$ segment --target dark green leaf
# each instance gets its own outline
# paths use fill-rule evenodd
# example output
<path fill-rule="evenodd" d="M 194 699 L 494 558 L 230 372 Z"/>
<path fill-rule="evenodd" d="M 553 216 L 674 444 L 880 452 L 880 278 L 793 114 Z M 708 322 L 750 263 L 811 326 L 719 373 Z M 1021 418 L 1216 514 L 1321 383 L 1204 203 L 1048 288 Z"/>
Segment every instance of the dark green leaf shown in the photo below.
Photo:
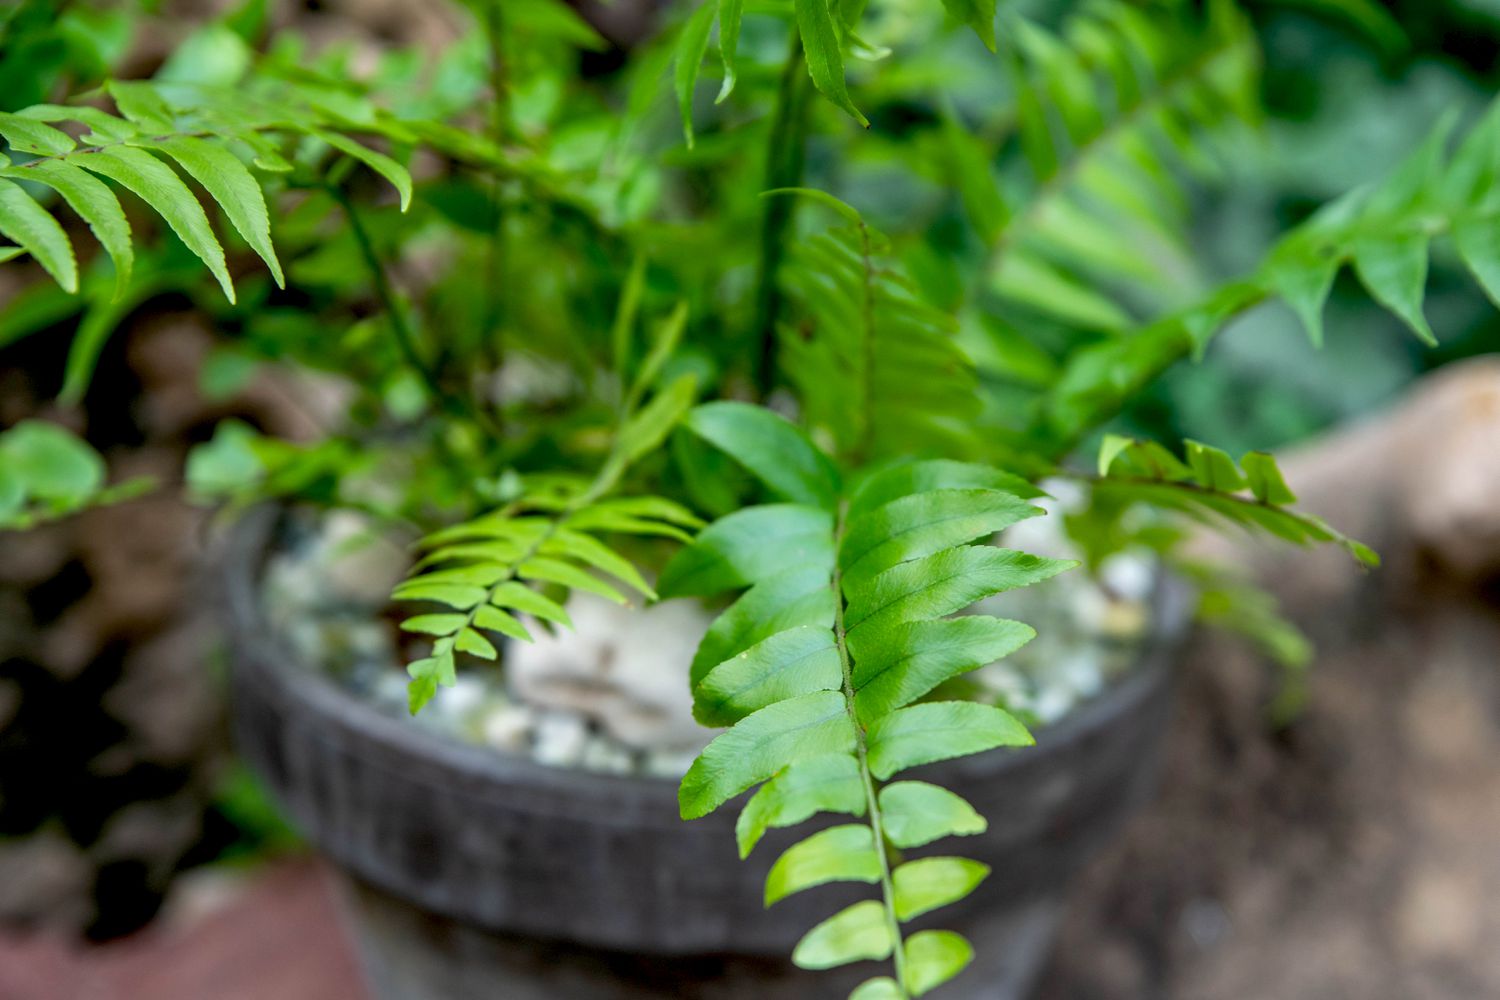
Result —
<path fill-rule="evenodd" d="M 849 96 L 845 79 L 841 39 L 827 0 L 795 0 L 796 17 L 809 71 L 816 87 L 836 105 L 854 118 L 865 128 L 870 123 L 855 106 Z"/>
<path fill-rule="evenodd" d="M 1008 492 L 1024 499 L 1035 499 L 1046 495 L 1021 477 L 983 465 L 946 460 L 897 463 L 876 473 L 860 484 L 851 497 L 848 516 L 851 521 L 867 512 L 908 495 L 943 489 L 984 489 Z"/>
<path fill-rule="evenodd" d="M 969 702 L 932 702 L 901 709 L 876 721 L 868 730 L 868 760 L 871 771 L 882 780 L 911 767 L 1004 746 L 1026 746 L 1034 744 L 1032 736 L 1014 717 L 998 708 Z"/>
<path fill-rule="evenodd" d="M 1019 622 L 974 615 L 905 623 L 871 633 L 874 641 L 864 642 L 864 634 L 857 633 L 858 643 L 851 638 L 851 650 L 854 654 L 853 679 L 856 690 L 855 702 L 859 717 L 867 723 L 916 700 L 944 682 L 1007 656 L 1035 637 L 1035 630 Z"/>
<path fill-rule="evenodd" d="M 707 48 L 710 30 L 718 10 L 718 0 L 703 0 L 684 25 L 678 38 L 675 55 L 674 82 L 687 145 L 692 148 L 695 143 L 692 115 L 692 105 L 695 87 Z"/>
<path fill-rule="evenodd" d="M 948 550 L 898 565 L 875 576 L 868 583 L 847 587 L 848 609 L 845 620 L 852 639 L 856 630 L 874 631 L 902 622 L 938 617 L 961 610 L 983 597 L 1039 582 L 1075 566 L 1075 562 L 1049 559 L 1011 550 L 979 545 Z"/>
<path fill-rule="evenodd" d="M 783 417 L 769 410 L 746 403 L 722 401 L 705 404 L 694 409 L 685 422 L 686 427 L 736 460 L 779 496 L 795 502 L 831 509 L 839 490 L 838 474 L 832 463 L 802 432 Z"/>
<path fill-rule="evenodd" d="M 819 691 L 838 690 L 842 683 L 841 663 L 831 630 L 822 627 L 800 626 L 773 635 L 711 669 L 695 691 L 694 716 L 705 726 L 728 726 L 747 715 L 766 706 L 793 696 Z"/>
<path fill-rule="evenodd" d="M 819 812 L 833 812 L 861 816 L 866 812 L 866 801 L 857 761 L 848 754 L 831 754 L 796 761 L 764 783 L 746 804 L 736 823 L 736 836 L 741 857 L 748 857 L 768 828 L 795 826 Z"/>
<path fill-rule="evenodd" d="M 1022 520 L 1046 513 L 1011 494 L 989 490 L 963 490 L 945 489 L 905 496 L 850 521 L 840 545 L 839 561 L 847 577 L 868 577 L 902 562 L 994 534 Z"/>
<path fill-rule="evenodd" d="M 835 619 L 835 603 L 831 583 L 832 566 L 814 566 L 798 565 L 758 583 L 739 598 L 713 622 L 696 652 L 690 670 L 691 684 L 696 687 L 709 670 L 772 635 L 799 626 L 815 626 L 830 630 Z"/>
<path fill-rule="evenodd" d="M 792 504 L 774 504 L 741 509 L 707 526 L 692 546 L 679 551 L 664 568 L 658 583 L 659 593 L 668 597 L 710 595 L 754 584 L 792 566 L 831 566 L 833 559 L 833 517 L 828 511 Z"/>
<path fill-rule="evenodd" d="M 682 818 L 693 819 L 708 814 L 734 796 L 767 779 L 787 765 L 799 760 L 825 754 L 853 752 L 855 735 L 842 692 L 818 692 L 783 701 L 752 714 L 713 740 L 694 762 L 683 779 L 678 793 Z"/>

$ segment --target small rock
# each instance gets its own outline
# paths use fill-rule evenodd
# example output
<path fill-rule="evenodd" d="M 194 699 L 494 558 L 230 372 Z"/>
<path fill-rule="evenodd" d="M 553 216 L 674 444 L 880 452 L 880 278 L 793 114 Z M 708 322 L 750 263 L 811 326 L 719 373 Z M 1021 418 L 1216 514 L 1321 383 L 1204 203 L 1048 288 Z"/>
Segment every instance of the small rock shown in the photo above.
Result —
<path fill-rule="evenodd" d="M 42 921 L 57 929 L 80 932 L 93 916 L 90 900 L 95 868 L 79 849 L 58 832 L 46 830 L 25 837 L 0 842 L 0 920 L 24 924 Z"/>
<path fill-rule="evenodd" d="M 707 742 L 707 734 L 692 718 L 687 668 L 710 620 L 699 604 L 691 601 L 671 601 L 645 608 L 620 607 L 593 595 L 576 593 L 566 605 L 576 627 L 551 634 L 536 628 L 534 643 L 508 643 L 505 663 L 512 690 L 520 699 L 540 706 L 580 713 L 629 746 L 643 749 L 691 748 L 695 751 Z"/>
<path fill-rule="evenodd" d="M 589 738 L 581 759 L 581 765 L 585 770 L 616 774 L 625 774 L 633 770 L 632 754 L 628 750 L 617 743 L 601 736 Z"/>
<path fill-rule="evenodd" d="M 576 766 L 582 758 L 588 738 L 586 723 L 577 715 L 563 712 L 547 712 L 537 718 L 533 755 L 540 763 L 562 767 Z"/>
<path fill-rule="evenodd" d="M 533 715 L 527 708 L 513 704 L 506 704 L 487 711 L 480 725 L 480 737 L 486 745 L 499 750 L 520 753 L 525 752 L 534 722 Z"/>
<path fill-rule="evenodd" d="M 1136 552 L 1121 552 L 1106 558 L 1099 568 L 1099 578 L 1108 591 L 1119 598 L 1136 602 L 1145 601 L 1150 595 L 1156 580 L 1156 563 Z"/>
<path fill-rule="evenodd" d="M 646 754 L 641 767 L 648 776 L 679 779 L 687 772 L 697 755 L 695 751 L 656 751 Z"/>

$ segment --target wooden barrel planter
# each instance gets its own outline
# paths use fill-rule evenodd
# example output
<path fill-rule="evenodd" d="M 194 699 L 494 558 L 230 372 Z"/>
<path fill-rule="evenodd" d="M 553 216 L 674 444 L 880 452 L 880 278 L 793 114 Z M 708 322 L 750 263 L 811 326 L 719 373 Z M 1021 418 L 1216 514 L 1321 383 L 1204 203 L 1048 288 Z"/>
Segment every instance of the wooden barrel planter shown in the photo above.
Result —
<path fill-rule="evenodd" d="M 233 661 L 233 717 L 240 750 L 303 833 L 348 877 L 350 907 L 372 988 L 380 1000 L 568 1000 L 840 998 L 871 973 L 869 963 L 814 975 L 793 968 L 787 958 L 803 932 L 847 903 L 868 896 L 867 886 L 828 885 L 763 908 L 763 878 L 779 852 L 808 832 L 772 831 L 746 863 L 736 857 L 733 807 L 688 824 L 678 818 L 675 781 L 560 769 L 443 738 L 359 701 L 309 664 L 293 662 L 266 622 L 260 602 L 260 570 L 276 535 L 277 512 L 257 511 L 235 530 L 222 566 Z M 914 856 L 958 850 L 993 867 L 993 874 L 975 894 L 933 916 L 975 942 L 976 961 L 942 994 L 951 1000 L 1020 1000 L 1046 956 L 1070 879 L 1151 792 L 1171 701 L 1173 665 L 1186 619 L 1184 594 L 1168 585 L 1159 589 L 1157 626 L 1140 664 L 1101 695 L 1039 733 L 1035 749 L 995 752 L 909 772 L 963 794 L 990 821 L 987 833 L 913 851 Z"/>

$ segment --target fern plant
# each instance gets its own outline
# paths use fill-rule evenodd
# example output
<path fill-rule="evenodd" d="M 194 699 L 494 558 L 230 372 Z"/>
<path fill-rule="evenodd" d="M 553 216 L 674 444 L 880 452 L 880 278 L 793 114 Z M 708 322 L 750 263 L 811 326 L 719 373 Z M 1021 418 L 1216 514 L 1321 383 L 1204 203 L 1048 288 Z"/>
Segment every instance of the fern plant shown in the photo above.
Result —
<path fill-rule="evenodd" d="M 768 907 L 791 894 L 836 880 L 878 884 L 881 898 L 852 905 L 808 931 L 792 957 L 803 968 L 827 968 L 865 959 L 893 959 L 896 978 L 874 978 L 853 993 L 860 998 L 920 996 L 958 974 L 972 957 L 972 945 L 951 930 L 902 934 L 903 923 L 969 895 L 988 873 L 986 866 L 956 856 L 892 863 L 892 851 L 984 829 L 984 822 L 960 796 L 925 782 L 888 780 L 910 767 L 1034 740 L 1022 724 L 999 707 L 971 702 L 922 700 L 944 682 L 1013 652 L 1035 634 L 1019 622 L 978 615 L 947 617 L 990 595 L 1043 581 L 1071 564 L 976 543 L 1042 511 L 1012 491 L 1014 480 L 985 466 L 939 461 L 897 463 L 846 486 L 832 462 L 787 421 L 764 410 L 724 401 L 695 409 L 685 427 L 741 463 L 779 502 L 747 507 L 713 522 L 665 567 L 659 587 L 666 596 L 711 596 L 728 590 L 741 593 L 709 629 L 691 664 L 695 717 L 708 726 L 730 726 L 702 752 L 683 779 L 679 796 L 683 818 L 697 819 L 758 784 L 736 823 L 741 855 L 748 855 L 768 828 L 796 825 L 818 812 L 846 813 L 863 821 L 824 829 L 787 850 L 772 866 L 764 894 Z"/>
<path fill-rule="evenodd" d="M 1373 565 L 1371 550 L 1303 511 L 1270 456 L 1126 438 L 1109 422 L 1169 366 L 1201 353 L 1235 317 L 1275 297 L 1292 306 L 1317 342 L 1329 288 L 1346 263 L 1375 300 L 1431 341 L 1421 302 L 1432 240 L 1447 236 L 1487 294 L 1500 301 L 1500 247 L 1495 234 L 1500 112 L 1492 110 L 1453 148 L 1448 121 L 1403 166 L 1292 228 L 1246 276 L 1220 283 L 1197 264 L 1190 207 L 1200 187 L 1233 170 L 1239 143 L 1258 123 L 1259 44 L 1250 18 L 1231 0 L 1090 0 L 1046 22 L 984 1 L 684 3 L 617 76 L 576 68 L 604 39 L 560 0 L 465 0 L 466 31 L 442 52 L 392 51 L 369 73 L 287 35 L 265 43 L 264 7 L 252 2 L 195 32 L 148 81 L 93 66 L 0 113 L 0 260 L 46 272 L 0 315 L 0 346 L 74 324 L 61 401 L 83 401 L 103 347 L 126 317 L 165 296 L 184 297 L 230 336 L 214 379 L 232 385 L 260 366 L 300 366 L 347 390 L 347 420 L 318 441 L 296 443 L 226 422 L 187 466 L 195 498 L 237 506 L 268 497 L 352 510 L 421 539 L 394 597 L 425 650 L 408 669 L 411 712 L 541 628 L 568 628 L 567 594 L 577 589 L 615 600 L 728 599 L 684 671 L 699 722 L 720 730 L 680 783 L 681 815 L 700 818 L 754 788 L 735 827 L 742 857 L 769 831 L 830 813 L 849 818 L 794 845 L 770 868 L 766 903 L 832 881 L 870 884 L 872 896 L 809 930 L 792 958 L 810 969 L 876 958 L 892 966 L 854 991 L 857 1000 L 921 997 L 961 972 L 973 948 L 953 931 L 908 931 L 908 922 L 973 893 L 987 870 L 957 855 L 906 860 L 901 852 L 987 828 L 959 792 L 902 776 L 910 767 L 1039 740 L 1000 705 L 954 699 L 952 680 L 1020 649 L 1031 627 L 969 611 L 977 600 L 1042 582 L 1073 565 L 1000 547 L 1006 530 L 1036 515 L 1048 476 L 1084 482 L 1089 499 L 1062 520 L 1089 571 L 1126 545 L 1153 548 L 1204 587 L 1203 615 L 1257 636 L 1285 662 L 1306 665 L 1307 646 L 1254 587 L 1180 556 L 1181 520 L 1343 549 Z M 22 526 L 135 490 L 105 486 L 101 462 L 51 425 L 22 424 L 0 435 L 0 527 Z M 29 0 L 24 13 L 0 18 L 0 53 L 29 50 L 17 32 L 54 30 Z M 951 101 L 941 85 L 973 64 L 982 101 Z M 873 160 L 901 197 L 880 197 L 856 175 Z M 1144 507 L 1176 520 L 1138 530 L 1128 515 Z M 1098 441 L 1092 474 L 1073 457 Z M 881 36 L 891 17 L 913 38 Z"/>

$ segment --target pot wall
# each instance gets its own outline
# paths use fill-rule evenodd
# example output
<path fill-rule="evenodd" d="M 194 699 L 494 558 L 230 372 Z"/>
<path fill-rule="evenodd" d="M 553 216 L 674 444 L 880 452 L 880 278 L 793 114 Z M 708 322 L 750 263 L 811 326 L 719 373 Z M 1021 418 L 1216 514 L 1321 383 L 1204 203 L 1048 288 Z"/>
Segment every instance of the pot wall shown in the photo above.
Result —
<path fill-rule="evenodd" d="M 267 629 L 257 602 L 258 568 L 274 531 L 274 512 L 259 512 L 237 531 L 225 566 L 234 663 L 234 717 L 241 749 L 307 836 L 350 874 L 368 930 L 376 977 L 402 999 L 393 956 L 417 949 L 405 966 L 423 983 L 462 952 L 489 974 L 543 964 L 583 976 L 589 968 L 625 991 L 550 992 L 539 995 L 736 997 L 711 986 L 727 970 L 758 970 L 747 980 L 764 989 L 792 973 L 785 959 L 806 929 L 869 891 L 864 885 L 827 885 L 763 909 L 760 890 L 771 862 L 809 829 L 771 832 L 746 864 L 735 852 L 733 805 L 691 824 L 677 818 L 675 782 L 559 770 L 444 739 L 377 712 L 304 665 L 292 663 Z M 907 772 L 963 793 L 991 823 L 985 834 L 930 846 L 911 855 L 956 852 L 989 863 L 995 871 L 975 894 L 931 917 L 970 936 L 981 959 L 960 981 L 997 986 L 1028 961 L 1015 950 L 1023 943 L 1038 963 L 1069 877 L 1110 837 L 1150 790 L 1170 702 L 1170 660 L 1183 619 L 1181 593 L 1165 587 L 1160 620 L 1166 624 L 1139 668 L 1096 700 L 1039 734 L 1035 749 L 996 752 Z M 788 995 L 836 995 L 838 975 L 820 974 L 820 991 Z M 686 970 L 702 967 L 698 988 L 677 981 Z M 455 981 L 452 993 L 422 993 L 424 999 L 471 996 Z M 417 974 L 422 954 L 438 958 L 433 969 Z M 1018 996 L 988 989 L 973 996 Z"/>

